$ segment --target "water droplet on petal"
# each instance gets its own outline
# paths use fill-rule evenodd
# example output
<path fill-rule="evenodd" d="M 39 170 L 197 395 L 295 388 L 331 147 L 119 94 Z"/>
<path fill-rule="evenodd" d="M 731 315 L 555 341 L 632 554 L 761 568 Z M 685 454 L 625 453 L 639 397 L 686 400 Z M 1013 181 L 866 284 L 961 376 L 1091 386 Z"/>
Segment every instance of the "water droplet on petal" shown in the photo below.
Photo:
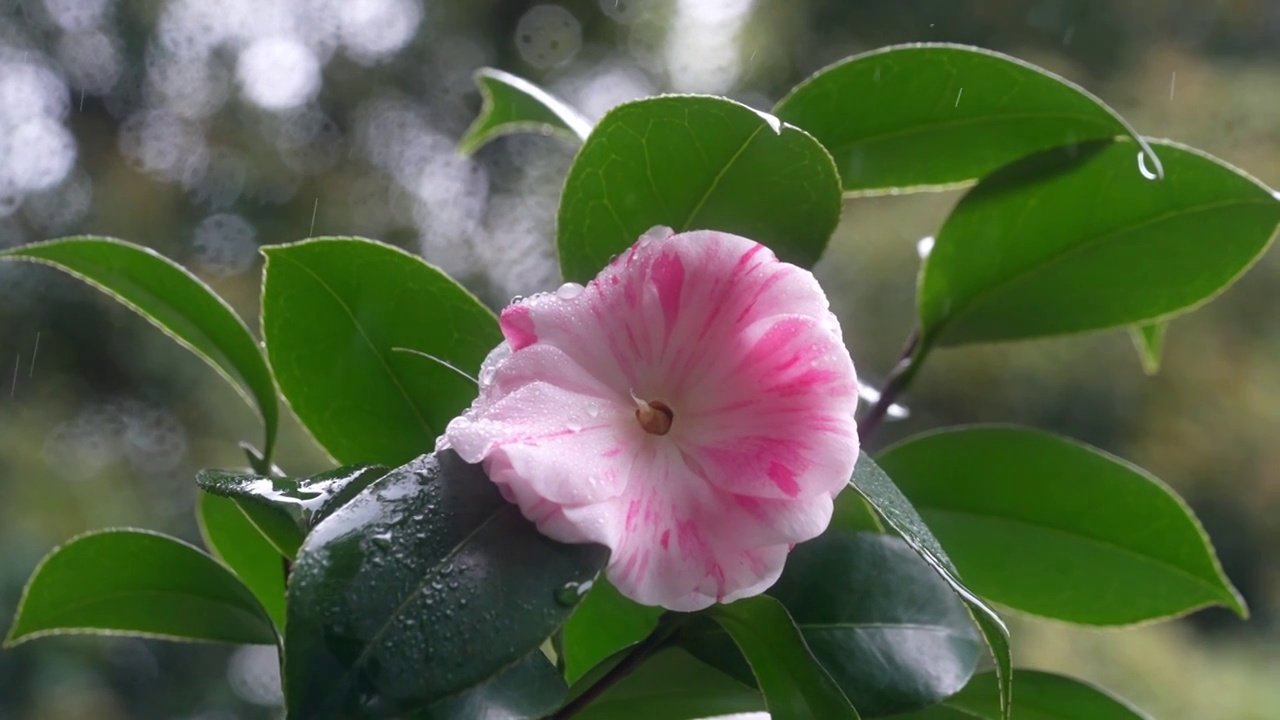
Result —
<path fill-rule="evenodd" d="M 590 403 L 586 406 L 585 410 L 588 416 L 594 418 L 599 417 L 601 410 L 600 406 L 596 403 Z"/>
<path fill-rule="evenodd" d="M 583 285 L 571 282 L 567 282 L 559 287 L 556 292 L 556 296 L 562 300 L 571 300 L 581 295 L 585 289 Z"/>

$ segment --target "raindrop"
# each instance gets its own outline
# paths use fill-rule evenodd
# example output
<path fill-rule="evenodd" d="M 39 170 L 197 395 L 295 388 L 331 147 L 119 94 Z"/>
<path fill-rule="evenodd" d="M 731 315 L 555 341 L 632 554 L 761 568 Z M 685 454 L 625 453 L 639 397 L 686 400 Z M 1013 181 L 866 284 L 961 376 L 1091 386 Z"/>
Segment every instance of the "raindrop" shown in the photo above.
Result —
<path fill-rule="evenodd" d="M 600 415 L 601 409 L 598 404 L 593 402 L 588 404 L 586 408 L 586 412 L 589 417 L 595 418 Z"/>
<path fill-rule="evenodd" d="M 517 48 L 522 58 L 531 65 L 538 68 L 550 68 L 564 63 L 576 55 L 582 44 L 581 25 L 573 14 L 561 6 L 548 4 L 533 7 L 520 18 L 516 28 Z"/>
<path fill-rule="evenodd" d="M 571 300 L 581 295 L 585 289 L 583 285 L 571 282 L 567 282 L 560 286 L 556 292 L 556 296 L 562 300 Z"/>
<path fill-rule="evenodd" d="M 919 256 L 922 260 L 927 258 L 934 246 L 935 240 L 934 236 L 926 236 L 918 241 L 916 245 L 917 251 Z"/>
<path fill-rule="evenodd" d="M 377 534 L 371 536 L 371 542 L 380 549 L 384 550 L 388 550 L 391 548 L 392 538 L 392 533 L 389 531 Z"/>
<path fill-rule="evenodd" d="M 1139 151 L 1137 155 L 1138 169 L 1143 177 L 1148 180 L 1154 180 L 1158 179 L 1157 173 L 1153 172 L 1147 167 L 1145 155 L 1143 151 Z"/>
<path fill-rule="evenodd" d="M 572 607 L 578 604 L 592 588 L 594 582 L 589 580 L 581 583 L 571 582 L 565 584 L 557 588 L 554 595 L 556 602 L 566 607 Z"/>

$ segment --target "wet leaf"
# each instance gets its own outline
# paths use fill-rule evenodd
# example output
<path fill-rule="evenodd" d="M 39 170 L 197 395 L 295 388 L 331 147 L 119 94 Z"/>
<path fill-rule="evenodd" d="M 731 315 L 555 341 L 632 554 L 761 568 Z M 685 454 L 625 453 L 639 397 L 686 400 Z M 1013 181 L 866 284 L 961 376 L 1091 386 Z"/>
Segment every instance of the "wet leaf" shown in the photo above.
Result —
<path fill-rule="evenodd" d="M 493 68 L 482 68 L 475 73 L 475 81 L 482 97 L 482 107 L 478 116 L 459 143 L 459 152 L 469 156 L 494 139 L 503 135 L 529 132 L 547 135 L 555 134 L 581 142 L 591 131 L 591 124 L 574 109 L 527 80 Z"/>
<path fill-rule="evenodd" d="M 765 710 L 764 700 L 757 690 L 742 684 L 677 649 L 669 649 L 658 653 L 575 716 L 577 720 L 695 720 L 733 714 Z"/>
<path fill-rule="evenodd" d="M 138 314 L 203 360 L 234 387 L 261 415 L 265 429 L 265 456 L 269 458 L 274 448 L 278 423 L 278 405 L 270 371 L 254 336 L 228 304 L 189 271 L 151 249 L 109 238 L 83 236 L 66 238 L 0 250 L 0 261 L 10 260 L 29 261 L 55 267 L 96 287 Z"/>
<path fill-rule="evenodd" d="M 739 234 L 769 246 L 782 260 L 808 267 L 818 262 L 839 219 L 841 198 L 838 176 L 827 152 L 811 136 L 768 115 L 723 98 L 703 96 L 664 96 L 624 103 L 606 114 L 588 137 L 568 173 L 558 216 L 557 245 L 564 279 L 584 283 L 654 226 L 667 226 L 677 231 L 711 229 Z"/>
<path fill-rule="evenodd" d="M 1054 147 L 1125 136 L 1140 139 L 1119 115 L 1081 87 L 1021 60 L 985 49 L 951 44 L 925 43 L 882 48 L 844 60 L 820 71 L 796 87 L 773 110 L 778 117 L 811 133 L 833 154 L 846 191 L 862 193 L 940 189 L 982 177 L 1015 160 Z"/>
<path fill-rule="evenodd" d="M 1150 323 L 1187 311 L 1213 298 L 1250 267 L 1269 245 L 1280 222 L 1280 200 L 1259 182 L 1208 156 L 1171 143 L 1153 142 L 1164 164 L 1164 179 L 1156 180 L 1150 167 L 1140 166 L 1137 146 L 1122 142 L 1055 150 L 1013 164 L 988 177 L 965 195 L 943 225 L 922 270 L 919 289 L 919 310 L 926 342 L 947 345 L 1020 339 Z"/>
<path fill-rule="evenodd" d="M 1070 677 L 1041 671 L 1019 669 L 1014 672 L 1014 682 L 1018 689 L 1018 700 L 1012 715 L 1013 720 L 1149 720 L 1149 716 L 1100 688 Z M 928 711 L 901 716 L 893 720 L 1000 720 L 999 691 L 994 673 L 986 672 L 975 676 L 964 689 L 936 708 L 942 712 Z"/>
<path fill-rule="evenodd" d="M 859 715 L 837 685 L 810 652 L 800 632 L 781 603 L 766 595 L 758 595 L 726 605 L 715 605 L 707 611 L 707 616 L 716 621 L 733 640 L 751 667 L 772 720 L 856 720 Z"/>
<path fill-rule="evenodd" d="M 1026 612 L 1083 624 L 1114 625 L 1178 615 L 1215 603 L 1247 616 L 1244 603 L 1224 575 L 1206 535 L 1186 504 L 1159 480 L 1140 469 L 1089 446 L 1046 433 L 1023 428 L 991 426 L 949 429 L 912 438 L 885 451 L 879 459 L 945 545 L 970 585 L 984 597 Z"/>
<path fill-rule="evenodd" d="M 540 651 L 535 650 L 516 664 L 474 687 L 434 703 L 429 708 L 413 716 L 414 720 L 459 720 L 467 718 L 500 718 L 504 720 L 533 720 L 547 717 L 561 706 L 567 689 L 565 682 L 558 671 Z"/>
<path fill-rule="evenodd" d="M 176 539 L 144 530 L 112 529 L 83 534 L 55 549 L 41 561 L 28 581 L 13 624 L 4 645 L 9 646 L 42 636 L 79 633 L 125 635 L 172 640 L 271 644 L 277 640 L 271 619 L 252 593 L 224 566 L 194 547 Z"/>
<path fill-rule="evenodd" d="M 381 478 L 314 528 L 301 549 L 290 581 L 286 650 L 286 701 L 291 715 L 388 717 L 415 712 L 486 681 L 534 651 L 566 620 L 575 603 L 563 601 L 563 590 L 593 579 L 608 557 L 604 548 L 592 545 L 563 545 L 544 536 L 510 504 L 506 503 L 478 466 L 467 465 L 450 452 L 421 457 Z"/>
<path fill-rule="evenodd" d="M 467 407 L 476 394 L 475 383 L 446 366 L 427 363 L 403 348 L 432 355 L 474 377 L 486 355 L 503 339 L 494 316 L 478 300 L 440 270 L 395 247 L 357 238 L 324 238 L 262 249 L 267 258 L 263 284 L 263 328 L 268 354 L 282 392 L 307 430 L 338 462 L 400 464 L 430 450 L 448 422 Z"/>
<path fill-rule="evenodd" d="M 997 614 L 961 581 L 955 566 L 913 505 L 901 492 L 887 474 L 865 453 L 860 453 L 850 486 L 873 506 L 883 520 L 894 531 L 947 583 L 963 602 L 990 649 L 1000 681 L 1002 706 L 1005 710 L 1003 720 L 1008 720 L 1012 699 L 1012 658 L 1008 640 L 1008 630 Z"/>
<path fill-rule="evenodd" d="M 946 698 L 966 686 L 983 649 L 983 640 L 973 625 L 968 610 L 946 582 L 902 540 L 886 535 L 830 530 L 821 537 L 795 547 L 778 582 L 767 592 L 786 607 L 813 655 L 863 717 L 877 717 L 920 709 Z M 700 659 L 745 681 L 751 676 L 729 639 L 704 625 L 700 630 L 683 634 L 682 645 Z"/>
<path fill-rule="evenodd" d="M 283 559 L 275 546 L 270 543 L 233 500 L 201 492 L 196 503 L 196 515 L 205 547 L 230 568 L 245 586 L 249 588 L 271 617 L 277 629 L 283 630 L 285 619 L 285 576 Z"/>
<path fill-rule="evenodd" d="M 573 683 L 598 664 L 618 651 L 641 641 L 657 626 L 661 608 L 641 605 L 625 597 L 602 575 L 593 582 L 591 587 L 562 629 L 562 650 L 566 681 Z"/>

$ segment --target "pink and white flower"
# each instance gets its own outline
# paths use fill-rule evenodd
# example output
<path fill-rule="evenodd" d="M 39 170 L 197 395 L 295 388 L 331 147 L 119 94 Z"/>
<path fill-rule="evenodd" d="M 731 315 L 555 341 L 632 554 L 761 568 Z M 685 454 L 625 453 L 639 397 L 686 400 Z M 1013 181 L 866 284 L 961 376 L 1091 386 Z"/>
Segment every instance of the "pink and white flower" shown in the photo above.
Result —
<path fill-rule="evenodd" d="M 735 235 L 707 230 L 677 234 L 655 227 L 586 286 L 572 285 L 516 302 L 500 313 L 505 340 L 482 366 L 480 395 L 469 410 L 450 424 L 441 442 L 469 462 L 482 462 L 491 479 L 546 535 L 564 542 L 596 542 L 612 549 L 606 574 L 623 594 L 641 603 L 686 612 L 760 593 L 776 582 L 791 546 L 820 534 L 830 522 L 834 496 L 846 486 L 859 452 L 854 415 L 858 392 L 854 367 L 823 292 L 810 272 L 780 261 L 765 246 Z"/>

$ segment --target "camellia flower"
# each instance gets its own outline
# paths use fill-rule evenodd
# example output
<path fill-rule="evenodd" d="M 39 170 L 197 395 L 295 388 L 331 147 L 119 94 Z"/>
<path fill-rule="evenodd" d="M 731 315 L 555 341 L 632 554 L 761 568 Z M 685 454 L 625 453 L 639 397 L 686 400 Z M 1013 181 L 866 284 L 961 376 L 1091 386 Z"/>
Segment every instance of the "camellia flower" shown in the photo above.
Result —
<path fill-rule="evenodd" d="M 612 549 L 606 575 L 624 595 L 644 604 L 688 611 L 761 593 L 777 580 L 792 545 L 819 535 L 830 522 L 834 496 L 846 486 L 858 455 L 855 371 L 837 321 L 811 273 L 778 260 L 765 246 L 735 235 L 709 231 L 677 233 L 655 227 L 586 286 L 567 284 L 556 291 L 517 301 L 500 314 L 505 340 L 482 365 L 480 395 L 469 410 L 450 424 L 441 442 L 469 462 L 482 462 L 490 478 L 544 534 L 563 542 L 596 542 Z"/>

